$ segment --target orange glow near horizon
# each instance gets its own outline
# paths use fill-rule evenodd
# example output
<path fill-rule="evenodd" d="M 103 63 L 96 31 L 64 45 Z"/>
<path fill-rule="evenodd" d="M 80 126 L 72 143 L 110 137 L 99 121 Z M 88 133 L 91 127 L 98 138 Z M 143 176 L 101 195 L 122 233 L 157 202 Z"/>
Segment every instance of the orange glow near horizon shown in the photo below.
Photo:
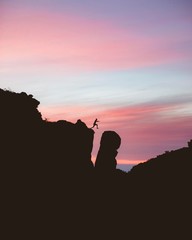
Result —
<path fill-rule="evenodd" d="M 134 160 L 122 159 L 118 159 L 118 155 L 116 159 L 117 160 L 117 164 L 130 165 L 136 165 L 140 163 L 146 162 L 148 160 Z M 95 165 L 96 157 L 96 156 L 92 156 L 92 161 Z"/>
<path fill-rule="evenodd" d="M 119 164 L 132 165 L 136 165 L 140 163 L 146 162 L 148 160 L 133 160 L 121 159 L 117 159 L 117 163 Z"/>

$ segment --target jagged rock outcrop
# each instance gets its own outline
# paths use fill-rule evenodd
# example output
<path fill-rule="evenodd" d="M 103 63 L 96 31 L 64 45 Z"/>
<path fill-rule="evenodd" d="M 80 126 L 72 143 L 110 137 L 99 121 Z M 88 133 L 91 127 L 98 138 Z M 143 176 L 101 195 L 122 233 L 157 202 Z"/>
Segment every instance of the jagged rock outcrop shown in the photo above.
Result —
<path fill-rule="evenodd" d="M 93 146 L 94 131 L 90 129 L 82 122 L 79 120 L 74 124 L 66 121 L 50 122 L 45 123 L 43 127 L 42 138 L 43 143 L 44 141 L 43 147 L 45 147 L 43 152 L 47 159 L 49 159 L 49 164 L 51 164 L 53 169 L 55 166 L 55 171 L 61 171 L 61 175 L 69 174 L 69 172 L 64 172 L 70 170 L 72 174 L 75 172 L 80 172 L 85 173 L 93 168 L 93 164 L 91 160 L 91 154 Z"/>
<path fill-rule="evenodd" d="M 116 158 L 117 154 L 118 154 L 117 150 L 120 146 L 121 142 L 121 138 L 120 137 L 116 132 L 112 131 L 105 131 L 102 135 L 100 143 L 100 147 L 98 152 L 95 164 L 95 168 L 99 171 L 108 172 L 115 171 L 117 163 Z"/>
<path fill-rule="evenodd" d="M 12 131 L 13 130 L 20 127 L 22 128 L 36 125 L 42 122 L 41 114 L 37 109 L 38 106 L 40 102 L 33 98 L 33 95 L 27 95 L 27 94 L 23 92 L 19 93 L 12 92 L 7 90 L 4 90 L 0 89 L 0 103 L 1 117 L 0 122 L 1 120 L 1 125 L 0 127 L 3 128 L 3 124 L 5 128 L 12 128 Z"/>
<path fill-rule="evenodd" d="M 41 114 L 37 109 L 39 102 L 32 95 L 28 95 L 25 93 L 16 93 L 0 89 L 0 109 L 1 113 L 0 124 L 0 130 L 1 134 L 0 138 L 1 146 L 1 160 L 6 167 L 10 174 L 26 175 L 34 178 L 38 176 L 51 177 L 65 176 L 71 174 L 90 172 L 93 167 L 91 159 L 91 154 L 93 145 L 94 131 L 90 129 L 80 119 L 75 124 L 62 120 L 55 122 L 50 122 L 42 120 Z"/>

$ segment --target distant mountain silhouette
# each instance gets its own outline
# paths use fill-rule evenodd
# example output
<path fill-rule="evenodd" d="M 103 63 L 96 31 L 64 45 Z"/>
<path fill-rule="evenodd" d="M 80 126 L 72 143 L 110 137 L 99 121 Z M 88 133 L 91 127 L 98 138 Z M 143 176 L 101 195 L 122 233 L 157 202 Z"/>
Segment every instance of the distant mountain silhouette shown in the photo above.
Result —
<path fill-rule="evenodd" d="M 94 137 L 94 131 L 79 119 L 75 124 L 64 120 L 50 122 L 42 119 L 41 113 L 37 109 L 39 102 L 30 95 L 23 93 L 16 93 L 6 90 L 0 89 L 0 150 L 2 186 L 1 191 L 2 206 L 5 212 L 2 216 L 8 228 L 7 234 L 14 233 L 15 238 L 22 235 L 26 237 L 34 234 L 33 238 L 44 239 L 48 236 L 54 239 L 61 238 L 72 239 L 91 238 L 108 239 L 120 239 L 129 238 L 138 239 L 142 238 L 161 239 L 171 239 L 175 236 L 185 239 L 187 233 L 187 217 L 191 217 L 189 209 L 191 208 L 192 158 L 192 142 L 190 141 L 187 147 L 165 153 L 136 166 L 128 174 L 116 168 L 116 160 L 117 150 L 121 145 L 121 137 L 115 131 L 105 131 L 102 136 L 95 167 L 91 160 Z"/>

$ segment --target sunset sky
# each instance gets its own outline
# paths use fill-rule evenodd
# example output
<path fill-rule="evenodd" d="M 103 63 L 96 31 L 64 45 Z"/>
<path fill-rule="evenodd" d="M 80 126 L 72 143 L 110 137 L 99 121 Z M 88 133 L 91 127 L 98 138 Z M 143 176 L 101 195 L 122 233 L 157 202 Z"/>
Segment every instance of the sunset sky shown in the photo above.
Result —
<path fill-rule="evenodd" d="M 95 129 L 95 140 L 93 152 L 93 160 L 97 153 L 100 138 L 103 131 L 114 130 L 122 137 L 122 143 L 117 157 L 118 167 L 127 171 L 133 165 L 151 158 L 168 150 L 172 150 L 186 146 L 188 141 L 192 138 L 192 1 L 188 0 L 48 0 L 0 0 L 0 88 L 5 88 L 17 92 L 25 91 L 41 102 L 39 108 L 44 118 L 53 121 L 64 119 L 75 123 L 79 119 L 83 120 L 89 128 L 97 117 L 100 121 L 98 130 Z"/>

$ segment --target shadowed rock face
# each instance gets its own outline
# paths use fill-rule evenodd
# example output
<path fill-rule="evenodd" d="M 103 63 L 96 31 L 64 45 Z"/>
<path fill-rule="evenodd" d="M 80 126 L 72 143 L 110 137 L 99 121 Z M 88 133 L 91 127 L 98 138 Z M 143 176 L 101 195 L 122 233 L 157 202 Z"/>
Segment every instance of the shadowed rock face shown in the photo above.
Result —
<path fill-rule="evenodd" d="M 91 159 L 91 154 L 93 145 L 94 131 L 86 126 L 86 124 L 79 120 L 75 124 L 62 120 L 55 122 L 44 121 L 41 117 L 41 113 L 37 109 L 39 102 L 32 95 L 28 95 L 24 92 L 20 93 L 16 93 L 9 91 L 0 89 L 0 104 L 1 116 L 0 121 L 1 158 L 5 166 L 9 167 L 8 171 L 12 174 L 17 173 L 19 176 L 25 173 L 28 177 L 31 173 L 34 177 L 36 175 L 55 176 L 63 176 L 72 172 L 86 172 L 93 168 L 93 165 Z M 10 171 L 11 167 L 13 171 Z"/>
<path fill-rule="evenodd" d="M 120 137 L 116 132 L 112 131 L 105 131 L 102 135 L 102 137 L 100 143 L 100 148 L 97 155 L 95 166 L 96 169 L 102 171 L 114 171 L 116 168 L 117 163 L 116 158 L 117 154 L 118 154 L 117 150 L 120 146 L 121 142 L 121 138 Z"/>
<path fill-rule="evenodd" d="M 93 130 L 88 128 L 84 123 L 79 120 L 75 124 L 65 121 L 51 122 L 47 122 L 44 127 L 43 131 L 44 151 L 43 151 L 47 158 L 55 161 L 52 161 L 52 167 L 55 167 L 55 171 L 60 172 L 61 175 L 69 174 L 69 171 L 65 173 L 66 169 L 70 169 L 72 173 L 77 172 L 85 172 L 90 170 L 93 166 L 91 159 L 91 154 L 93 146 L 94 132 Z"/>
<path fill-rule="evenodd" d="M 19 94 L 17 93 L 12 92 L 0 89 L 0 102 L 1 120 L 0 118 L 1 124 L 1 128 L 3 124 L 8 131 L 11 128 L 17 130 L 18 128 L 31 127 L 39 125 L 42 121 L 41 114 L 37 109 L 38 106 L 40 102 L 35 99 L 34 99 L 32 95 L 27 95 L 27 94 L 23 92 Z"/>

